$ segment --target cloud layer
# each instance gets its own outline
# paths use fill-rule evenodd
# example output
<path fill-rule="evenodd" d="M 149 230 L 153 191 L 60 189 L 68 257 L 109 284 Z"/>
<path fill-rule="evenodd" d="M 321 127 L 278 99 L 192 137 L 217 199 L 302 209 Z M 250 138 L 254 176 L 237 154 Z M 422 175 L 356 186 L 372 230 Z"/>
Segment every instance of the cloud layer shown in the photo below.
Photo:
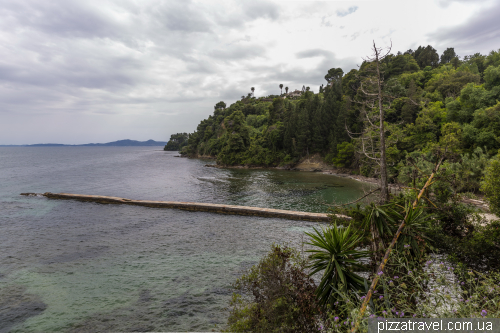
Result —
<path fill-rule="evenodd" d="M 182 131 L 193 131 L 199 122 L 211 113 L 214 104 L 221 100 L 231 103 L 255 87 L 257 96 L 278 93 L 280 82 L 294 90 L 306 85 L 316 92 L 329 68 L 340 67 L 346 72 L 361 62 L 361 57 L 370 54 L 371 41 L 375 39 L 381 45 L 394 44 L 398 51 L 433 42 L 443 50 L 448 46 L 481 52 L 495 48 L 489 45 L 492 38 L 498 38 L 498 25 L 492 14 L 499 9 L 487 1 L 478 5 L 468 2 L 432 3 L 415 2 L 415 9 L 407 8 L 408 2 L 389 1 L 384 8 L 371 1 L 331 2 L 240 1 L 222 0 L 207 1 L 185 0 L 152 1 L 112 0 L 88 1 L 54 0 L 3 0 L 0 11 L 0 144 L 19 144 L 48 142 L 71 143 L 104 142 L 127 138 L 141 140 L 167 140 L 170 134 Z M 401 14 L 409 10 L 415 15 L 414 22 L 429 21 L 423 26 L 413 27 L 410 19 Z M 485 11 L 486 19 L 477 19 L 471 15 L 471 8 Z M 444 11 L 452 18 L 442 20 Z"/>

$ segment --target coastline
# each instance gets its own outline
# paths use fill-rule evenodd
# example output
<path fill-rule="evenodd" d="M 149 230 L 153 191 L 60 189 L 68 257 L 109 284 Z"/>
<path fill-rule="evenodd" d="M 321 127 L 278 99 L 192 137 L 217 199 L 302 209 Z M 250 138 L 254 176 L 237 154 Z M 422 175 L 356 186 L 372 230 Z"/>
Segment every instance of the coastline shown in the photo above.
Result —
<path fill-rule="evenodd" d="M 366 177 L 361 175 L 351 174 L 343 172 L 338 172 L 344 169 L 335 169 L 331 168 L 323 169 L 306 169 L 294 167 L 270 167 L 258 166 L 236 165 L 233 166 L 229 165 L 205 164 L 205 167 L 210 167 L 224 169 L 244 169 L 257 170 L 261 169 L 294 171 L 305 172 L 316 172 L 339 177 L 352 179 L 358 181 L 371 184 L 376 184 L 380 181 L 376 178 Z M 389 188 L 398 189 L 401 187 L 396 184 L 389 184 Z"/>
<path fill-rule="evenodd" d="M 346 169 L 335 169 L 328 166 L 328 168 L 316 169 L 312 168 L 284 167 L 272 167 L 256 166 L 238 165 L 234 166 L 211 164 L 205 164 L 205 167 L 210 167 L 224 169 L 247 169 L 256 170 L 260 169 L 279 170 L 307 172 L 320 172 L 324 174 L 338 177 L 347 178 L 368 184 L 377 185 L 380 179 L 342 172 Z M 488 220 L 492 220 L 496 218 L 496 216 L 490 213 L 488 205 L 484 200 L 478 199 L 463 198 L 462 202 L 475 206 L 484 211 L 484 215 Z M 394 192 L 401 191 L 404 187 L 400 184 L 388 184 L 389 190 Z M 193 159 L 198 157 L 189 157 Z M 206 157 L 202 157 L 201 159 L 206 159 Z M 213 157 L 209 159 L 214 159 Z"/>
<path fill-rule="evenodd" d="M 334 168 L 333 166 L 326 164 L 319 154 L 315 154 L 303 159 L 294 165 L 289 165 L 273 167 L 242 165 L 229 165 L 205 164 L 205 167 L 211 167 L 225 169 L 250 169 L 256 170 L 260 169 L 279 170 L 310 172 L 321 172 L 321 173 L 338 177 L 347 178 L 361 182 L 374 185 L 378 184 L 379 179 L 371 177 L 367 177 L 357 174 L 347 173 L 348 169 Z M 475 206 L 483 211 L 483 213 L 488 220 L 494 219 L 496 216 L 490 213 L 488 205 L 483 199 L 475 199 L 463 198 L 461 202 Z M 390 192 L 396 192 L 401 191 L 404 187 L 400 184 L 388 184 Z M 216 160 L 215 156 L 200 155 L 195 157 L 188 157 L 188 158 L 212 160 Z"/>

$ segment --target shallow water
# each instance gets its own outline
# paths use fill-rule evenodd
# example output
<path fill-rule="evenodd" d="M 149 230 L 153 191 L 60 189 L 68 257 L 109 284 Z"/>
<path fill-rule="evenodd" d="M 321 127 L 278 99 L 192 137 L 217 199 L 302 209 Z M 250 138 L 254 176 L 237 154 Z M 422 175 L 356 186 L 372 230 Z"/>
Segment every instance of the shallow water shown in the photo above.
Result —
<path fill-rule="evenodd" d="M 321 174 L 268 170 L 221 169 L 204 167 L 209 161 L 175 158 L 176 154 L 149 147 L 20 147 L 0 149 L 0 332 L 155 331 L 207 331 L 225 322 L 231 282 L 245 269 L 257 262 L 273 243 L 287 242 L 300 248 L 303 231 L 310 231 L 318 223 L 275 219 L 129 206 L 51 200 L 44 197 L 22 197 L 20 192 L 62 192 L 118 196 L 128 198 L 222 203 L 317 212 L 327 212 L 325 203 L 344 202 L 355 199 L 367 185 L 348 179 Z"/>

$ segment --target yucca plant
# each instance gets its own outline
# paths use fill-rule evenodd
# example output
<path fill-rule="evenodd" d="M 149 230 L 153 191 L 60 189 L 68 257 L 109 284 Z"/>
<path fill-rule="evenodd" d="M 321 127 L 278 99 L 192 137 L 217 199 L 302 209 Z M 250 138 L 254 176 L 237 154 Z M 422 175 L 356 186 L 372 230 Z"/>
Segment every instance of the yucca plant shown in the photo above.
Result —
<path fill-rule="evenodd" d="M 378 206 L 374 205 L 370 213 L 366 216 L 364 225 L 365 229 L 371 226 L 377 230 L 382 242 L 388 236 L 393 236 L 404 218 L 407 216 L 404 228 L 397 242 L 397 247 L 401 252 L 405 245 L 410 245 L 412 253 L 416 256 L 420 256 L 423 249 L 421 246 L 422 244 L 429 245 L 424 241 L 429 239 L 425 234 L 428 228 L 428 215 L 424 211 L 422 207 L 413 208 L 411 203 L 407 202 L 404 207 L 395 203 Z"/>
<path fill-rule="evenodd" d="M 402 221 L 406 215 L 406 222 L 401 234 L 396 245 L 399 251 L 403 251 L 403 248 L 407 246 L 411 246 L 411 251 L 414 256 L 418 257 L 422 254 L 424 249 L 423 246 L 429 246 L 428 242 L 425 241 L 430 239 L 425 235 L 428 228 L 428 215 L 424 213 L 424 209 L 418 206 L 413 208 L 412 204 L 408 202 L 404 207 L 404 211 L 400 213 L 392 209 L 392 215 L 395 216 L 395 220 Z"/>
<path fill-rule="evenodd" d="M 369 229 L 371 223 L 376 228 L 378 232 L 381 237 L 388 235 L 389 236 L 393 236 L 393 232 L 394 227 L 397 223 L 391 213 L 391 208 L 395 205 L 392 203 L 384 205 L 378 206 L 373 204 L 371 209 L 368 214 L 365 218 L 364 225 L 365 229 Z"/>
<path fill-rule="evenodd" d="M 364 286 L 364 279 L 353 272 L 358 269 L 363 267 L 359 260 L 368 256 L 368 252 L 357 249 L 362 238 L 360 234 L 351 230 L 350 226 L 346 227 L 334 225 L 332 227 L 319 229 L 314 228 L 314 232 L 305 234 L 312 238 L 308 244 L 316 248 L 306 251 L 312 253 L 309 257 L 311 263 L 308 267 L 312 268 L 311 275 L 323 271 L 323 275 L 320 283 L 316 291 L 316 295 L 320 305 L 324 306 L 334 303 L 338 295 L 338 291 L 357 290 L 362 290 Z"/>

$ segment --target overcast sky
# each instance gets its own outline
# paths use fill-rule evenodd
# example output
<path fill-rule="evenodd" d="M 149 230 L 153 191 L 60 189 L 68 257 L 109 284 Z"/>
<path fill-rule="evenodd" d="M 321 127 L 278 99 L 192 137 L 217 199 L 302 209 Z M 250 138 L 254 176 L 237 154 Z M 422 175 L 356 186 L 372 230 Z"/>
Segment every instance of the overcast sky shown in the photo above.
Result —
<path fill-rule="evenodd" d="M 484 54 L 500 47 L 500 1 L 483 0 L 458 1 L 440 0 L 350 1 L 271 1 L 250 0 L 222 1 L 169 0 L 164 1 L 130 0 L 0 0 L 0 144 L 64 143 L 69 144 L 113 141 L 123 139 L 145 140 L 150 139 L 167 141 L 171 133 L 194 131 L 199 122 L 213 112 L 213 105 L 222 100 L 229 105 L 256 87 L 255 96 L 278 94 L 280 82 L 292 90 L 307 86 L 317 92 L 329 68 L 340 67 L 346 72 L 360 64 L 363 56 L 369 56 L 372 39 L 380 46 L 388 46 L 392 40 L 394 53 L 430 43 L 440 54 L 448 47 L 453 47 L 460 56 L 480 52 Z"/>

